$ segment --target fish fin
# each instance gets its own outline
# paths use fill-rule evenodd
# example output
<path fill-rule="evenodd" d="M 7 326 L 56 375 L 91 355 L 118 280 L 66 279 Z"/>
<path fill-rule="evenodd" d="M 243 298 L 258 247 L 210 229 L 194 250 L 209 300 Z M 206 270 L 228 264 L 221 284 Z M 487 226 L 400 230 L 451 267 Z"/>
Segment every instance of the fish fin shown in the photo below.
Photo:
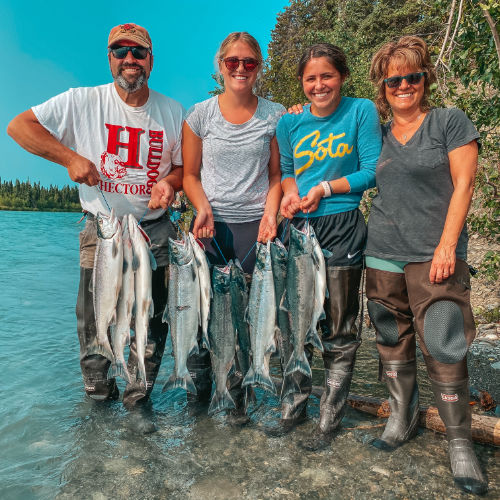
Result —
<path fill-rule="evenodd" d="M 324 349 L 321 340 L 315 327 L 314 328 L 310 328 L 310 329 L 306 336 L 305 343 L 309 343 L 318 349 L 323 353 Z"/>
<path fill-rule="evenodd" d="M 210 348 L 210 343 L 207 332 L 203 332 L 202 337 L 201 344 L 202 342 L 202 347 L 203 347 L 209 350 Z"/>
<path fill-rule="evenodd" d="M 151 301 L 149 308 L 149 317 L 152 318 L 154 317 L 154 304 L 152 300 Z"/>
<path fill-rule="evenodd" d="M 147 386 L 147 378 L 146 376 L 144 363 L 143 362 L 141 367 L 141 363 L 138 363 L 137 379 L 138 381 L 143 383 L 146 388 Z"/>
<path fill-rule="evenodd" d="M 150 262 L 151 268 L 154 272 L 157 268 L 157 265 L 156 260 L 151 250 L 149 248 L 148 251 Z"/>
<path fill-rule="evenodd" d="M 275 339 L 277 334 L 280 334 L 280 332 L 279 328 L 275 327 L 275 331 L 274 335 L 266 349 L 265 353 L 267 354 L 271 354 L 275 352 L 276 352 L 276 344 L 274 339 Z"/>
<path fill-rule="evenodd" d="M 165 323 L 169 323 L 170 320 L 168 308 L 168 304 L 166 304 L 165 307 L 162 318 L 162 322 Z"/>
<path fill-rule="evenodd" d="M 88 348 L 86 354 L 88 356 L 96 354 L 103 356 L 113 363 L 115 362 L 115 358 L 110 345 L 108 341 L 103 345 L 99 344 L 95 338 L 94 340 Z"/>
<path fill-rule="evenodd" d="M 282 402 L 289 394 L 301 393 L 300 387 L 297 383 L 294 377 L 290 375 L 284 375 L 282 386 L 280 398 Z"/>
<path fill-rule="evenodd" d="M 185 375 L 181 377 L 176 375 L 174 371 L 163 387 L 162 392 L 173 389 L 178 388 L 182 388 L 188 392 L 196 395 L 197 393 L 196 387 L 188 370 Z"/>
<path fill-rule="evenodd" d="M 131 378 L 124 360 L 120 360 L 113 364 L 111 366 L 111 376 L 114 377 L 120 377 L 122 378 L 129 383 L 132 383 Z"/>
<path fill-rule="evenodd" d="M 329 298 L 330 295 L 327 286 L 325 289 L 325 298 Z"/>
<path fill-rule="evenodd" d="M 279 309 L 286 312 L 289 312 L 289 308 L 286 291 L 285 291 L 282 296 L 280 302 Z"/>
<path fill-rule="evenodd" d="M 188 357 L 193 356 L 191 355 L 199 354 L 199 350 L 198 343 L 199 342 L 195 341 L 188 355 Z"/>
<path fill-rule="evenodd" d="M 118 246 L 115 239 L 113 239 L 112 248 L 112 257 L 115 258 L 119 251 Z"/>
<path fill-rule="evenodd" d="M 249 323 L 249 310 L 248 306 L 247 306 L 244 313 L 244 318 L 243 318 L 246 323 Z"/>
<path fill-rule="evenodd" d="M 247 373 L 242 383 L 242 387 L 245 387 L 249 385 L 253 386 L 257 386 L 270 392 L 275 395 L 277 395 L 276 387 L 273 382 L 268 373 L 261 373 L 254 371 L 252 366 Z"/>
<path fill-rule="evenodd" d="M 123 259 L 123 265 L 122 272 L 125 274 L 128 269 L 128 261 L 125 259 Z"/>
<path fill-rule="evenodd" d="M 319 268 L 320 262 L 319 264 L 319 260 L 315 252 L 312 252 L 311 255 L 313 262 L 316 268 Z"/>
<path fill-rule="evenodd" d="M 321 249 L 322 252 L 324 257 L 325 258 L 327 259 L 332 257 L 333 255 L 334 254 L 330 251 L 325 249 Z"/>
<path fill-rule="evenodd" d="M 295 358 L 293 353 L 288 362 L 284 373 L 284 377 L 291 375 L 296 372 L 299 372 L 303 374 L 307 377 L 312 378 L 312 373 L 311 368 L 307 359 L 305 352 L 303 352 L 300 358 Z"/>
<path fill-rule="evenodd" d="M 221 392 L 216 391 L 213 396 L 208 409 L 208 415 L 211 416 L 221 411 L 237 408 L 227 388 L 223 388 L 225 389 Z"/>

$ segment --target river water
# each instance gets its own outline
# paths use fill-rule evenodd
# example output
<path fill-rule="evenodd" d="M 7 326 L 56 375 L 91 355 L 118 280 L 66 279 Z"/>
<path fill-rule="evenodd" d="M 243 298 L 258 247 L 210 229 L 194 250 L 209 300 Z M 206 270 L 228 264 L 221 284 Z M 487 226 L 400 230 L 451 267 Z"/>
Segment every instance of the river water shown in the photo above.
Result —
<path fill-rule="evenodd" d="M 312 431 L 319 415 L 319 401 L 311 396 L 309 420 L 286 438 L 268 438 L 264 430 L 279 418 L 278 399 L 259 392 L 257 405 L 251 409 L 251 425 L 237 429 L 227 425 L 222 417 L 189 416 L 182 390 L 162 393 L 161 388 L 174 366 L 168 345 L 147 417 L 156 424 L 159 431 L 145 435 L 134 432 L 134 422 L 119 402 L 97 403 L 86 397 L 81 380 L 74 314 L 78 281 L 78 214 L 19 212 L 0 212 L 0 365 L 2 373 L 0 391 L 0 499 L 118 499 L 132 497 L 138 499 L 184 498 L 189 499 L 282 498 L 286 499 L 407 498 L 434 499 L 467 498 L 454 485 L 449 471 L 446 442 L 443 436 L 422 430 L 412 442 L 390 454 L 374 449 L 368 443 L 382 432 L 383 421 L 349 409 L 343 423 L 343 429 L 329 449 L 316 453 L 305 452 L 297 446 L 300 438 Z M 385 387 L 376 380 L 378 365 L 372 332 L 368 332 L 359 355 L 352 391 L 358 394 L 385 396 Z M 491 483 L 487 498 L 500 498 L 500 449 L 476 444 L 476 451 Z M 425 374 L 421 373 L 422 402 L 427 405 L 431 400 Z M 321 363 L 316 360 L 314 384 L 321 384 Z"/>

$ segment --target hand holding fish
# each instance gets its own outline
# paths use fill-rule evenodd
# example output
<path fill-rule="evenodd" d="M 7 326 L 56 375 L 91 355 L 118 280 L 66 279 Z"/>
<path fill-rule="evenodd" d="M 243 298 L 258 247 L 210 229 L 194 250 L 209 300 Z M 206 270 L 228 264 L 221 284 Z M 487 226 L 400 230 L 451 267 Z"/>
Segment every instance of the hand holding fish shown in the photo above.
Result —
<path fill-rule="evenodd" d="M 273 240 L 277 234 L 277 230 L 276 215 L 265 212 L 262 218 L 259 226 L 259 230 L 258 234 L 257 241 L 261 243 L 266 243 Z"/>
<path fill-rule="evenodd" d="M 207 210 L 199 210 L 196 217 L 193 227 L 192 232 L 195 238 L 213 238 L 214 234 L 214 222 L 213 215 L 211 209 Z"/>
<path fill-rule="evenodd" d="M 175 193 L 174 189 L 166 179 L 161 179 L 158 183 L 154 185 L 151 191 L 151 198 L 148 204 L 148 208 L 153 209 L 163 208 L 165 209 L 169 207 L 172 203 L 174 201 Z"/>
<path fill-rule="evenodd" d="M 322 185 L 318 185 L 311 188 L 306 196 L 303 197 L 300 203 L 300 208 L 304 213 L 308 213 L 316 211 L 319 205 L 320 201 L 323 196 L 324 192 Z"/>
<path fill-rule="evenodd" d="M 292 191 L 285 194 L 281 202 L 280 211 L 283 216 L 291 220 L 295 214 L 300 210 L 300 206 L 301 200 L 298 192 Z"/>
<path fill-rule="evenodd" d="M 66 166 L 69 176 L 73 181 L 81 184 L 85 184 L 90 186 L 94 186 L 98 184 L 100 180 L 100 176 L 94 163 L 79 154 L 75 153 L 72 158 Z"/>

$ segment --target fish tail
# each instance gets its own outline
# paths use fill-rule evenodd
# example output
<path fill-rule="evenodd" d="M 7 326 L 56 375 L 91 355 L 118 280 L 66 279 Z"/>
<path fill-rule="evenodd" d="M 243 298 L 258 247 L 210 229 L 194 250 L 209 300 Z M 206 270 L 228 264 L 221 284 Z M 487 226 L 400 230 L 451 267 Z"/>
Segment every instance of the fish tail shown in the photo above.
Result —
<path fill-rule="evenodd" d="M 129 383 L 131 383 L 131 378 L 124 360 L 116 360 L 116 364 L 115 362 L 111 367 L 111 376 L 114 377 L 120 377 L 122 378 Z"/>
<path fill-rule="evenodd" d="M 97 354 L 102 356 L 106 358 L 113 363 L 115 362 L 115 358 L 109 342 L 107 341 L 103 344 L 99 344 L 95 338 L 94 340 L 88 348 L 86 355 L 88 356 Z"/>
<path fill-rule="evenodd" d="M 139 360 L 138 365 L 138 367 L 137 380 L 141 382 L 147 387 L 147 380 L 145 366 L 143 361 Z"/>
<path fill-rule="evenodd" d="M 312 327 L 311 327 L 306 337 L 305 343 L 309 343 L 315 347 L 322 352 L 324 352 L 324 349 L 321 340 L 317 331 L 316 326 Z"/>
<path fill-rule="evenodd" d="M 234 401 L 231 396 L 227 388 L 223 388 L 225 389 L 221 392 L 216 391 L 213 396 L 208 410 L 208 415 L 211 416 L 221 411 L 232 409 L 236 407 Z"/>
<path fill-rule="evenodd" d="M 245 387 L 249 385 L 253 386 L 257 386 L 270 392 L 276 395 L 277 394 L 276 389 L 274 383 L 268 374 L 257 372 L 251 367 L 248 372 L 243 381 L 242 386 Z"/>
<path fill-rule="evenodd" d="M 202 335 L 202 339 L 201 341 L 202 347 L 203 347 L 209 350 L 210 348 L 210 342 L 208 337 L 208 333 L 207 331 L 203 331 Z"/>
<path fill-rule="evenodd" d="M 301 356 L 298 358 L 292 355 L 286 367 L 284 375 L 285 377 L 294 373 L 299 372 L 312 379 L 312 372 L 308 360 L 304 351 Z"/>
<path fill-rule="evenodd" d="M 197 391 L 196 387 L 188 371 L 184 376 L 180 377 L 173 373 L 163 387 L 162 392 L 163 392 L 177 388 L 182 388 L 188 392 L 196 395 Z"/>
<path fill-rule="evenodd" d="M 254 389 L 250 386 L 246 386 L 245 389 L 245 409 L 247 408 L 250 403 L 255 403 L 256 401 L 256 397 Z"/>
<path fill-rule="evenodd" d="M 282 401 L 290 394 L 300 393 L 301 391 L 300 387 L 296 382 L 293 376 L 291 375 L 285 375 L 283 379 L 283 382 L 281 392 L 281 401 Z"/>

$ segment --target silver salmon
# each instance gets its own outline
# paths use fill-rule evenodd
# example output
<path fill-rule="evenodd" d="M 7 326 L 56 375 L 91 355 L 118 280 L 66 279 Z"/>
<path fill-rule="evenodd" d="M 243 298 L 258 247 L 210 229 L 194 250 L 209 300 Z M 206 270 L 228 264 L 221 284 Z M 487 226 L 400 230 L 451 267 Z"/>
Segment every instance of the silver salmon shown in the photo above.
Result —
<path fill-rule="evenodd" d="M 132 244 L 133 258 L 132 265 L 134 272 L 134 282 L 135 302 L 133 310 L 135 335 L 137 356 L 137 366 L 138 370 L 137 377 L 147 387 L 145 364 L 144 360 L 150 319 L 154 314 L 154 307 L 152 297 L 152 270 L 156 270 L 156 262 L 151 252 L 149 241 L 142 231 L 139 227 L 137 221 L 133 215 L 129 213 L 128 218 L 128 227 Z"/>
<path fill-rule="evenodd" d="M 236 336 L 232 321 L 231 308 L 230 279 L 230 269 L 232 261 L 226 267 L 213 266 L 212 275 L 212 286 L 213 294 L 208 332 L 213 371 L 215 376 L 216 388 L 209 407 L 208 414 L 212 415 L 218 412 L 235 408 L 235 404 L 228 390 L 227 385 L 228 374 L 233 367 L 236 347 Z"/>
<path fill-rule="evenodd" d="M 92 284 L 94 308 L 97 334 L 95 341 L 88 347 L 87 355 L 99 354 L 114 362 L 114 357 L 108 337 L 108 327 L 116 323 L 116 308 L 122 282 L 123 254 L 121 224 L 112 209 L 110 216 L 98 213 L 96 217 L 97 225 L 97 243 L 94 262 Z"/>
<path fill-rule="evenodd" d="M 116 325 L 111 327 L 111 337 L 114 356 L 115 360 L 111 367 L 113 377 L 120 376 L 130 383 L 132 381 L 128 372 L 126 363 L 124 357 L 124 351 L 125 345 L 130 345 L 130 330 L 133 306 L 135 301 L 133 259 L 132 244 L 128 227 L 128 217 L 124 215 L 122 223 L 123 263 L 122 285 L 118 299 Z"/>
<path fill-rule="evenodd" d="M 276 394 L 276 389 L 269 372 L 269 361 L 271 354 L 275 351 L 276 317 L 275 294 L 271 260 L 270 241 L 265 245 L 257 242 L 257 256 L 250 290 L 247 317 L 249 323 L 252 352 L 252 365 L 243 381 L 242 386 L 252 385 L 260 387 Z"/>
<path fill-rule="evenodd" d="M 174 240 L 169 237 L 169 268 L 168 297 L 162 321 L 168 322 L 171 336 L 175 362 L 174 371 L 164 386 L 163 391 L 180 387 L 194 394 L 198 393 L 187 367 L 187 360 L 190 355 L 198 353 L 197 333 L 200 322 L 200 289 L 197 265 L 190 240 L 186 234 L 183 240 Z"/>
<path fill-rule="evenodd" d="M 307 224 L 303 231 L 298 229 L 291 225 L 290 232 L 290 243 L 287 267 L 286 290 L 280 307 L 288 312 L 292 336 L 293 352 L 284 372 L 286 376 L 298 371 L 308 377 L 312 377 L 311 369 L 304 351 L 304 343 L 310 343 L 322 351 L 323 347 L 315 326 L 313 326 L 314 318 L 318 308 L 315 302 L 315 286 L 316 282 L 315 275 L 316 269 L 312 235 L 313 229 Z M 282 393 L 282 397 L 286 396 L 286 391 Z"/>
<path fill-rule="evenodd" d="M 202 342 L 205 348 L 209 349 L 208 330 L 208 323 L 210 315 L 210 302 L 212 294 L 210 279 L 210 272 L 208 262 L 204 250 L 202 249 L 192 233 L 189 233 L 190 242 L 193 249 L 196 262 L 199 282 L 200 298 L 200 309 L 202 333 Z"/>

